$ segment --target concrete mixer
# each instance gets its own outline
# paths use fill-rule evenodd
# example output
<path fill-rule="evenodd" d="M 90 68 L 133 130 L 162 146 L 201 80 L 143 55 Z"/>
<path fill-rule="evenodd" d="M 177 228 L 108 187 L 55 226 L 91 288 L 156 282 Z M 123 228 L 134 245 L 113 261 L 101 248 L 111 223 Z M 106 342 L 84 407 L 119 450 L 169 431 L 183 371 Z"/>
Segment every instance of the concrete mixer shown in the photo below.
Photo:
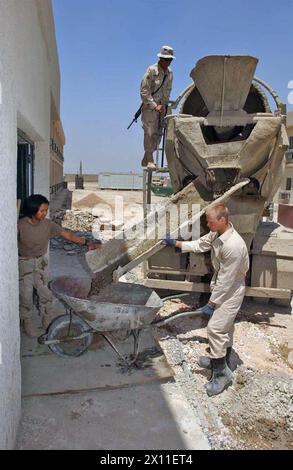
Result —
<path fill-rule="evenodd" d="M 200 210 L 195 214 L 188 210 L 185 220 L 180 220 L 180 229 L 200 219 L 200 234 L 206 233 L 204 211 L 214 201 L 224 201 L 228 207 L 232 223 L 245 240 L 251 256 L 251 267 L 247 281 L 247 296 L 290 299 L 293 267 L 293 232 L 275 223 L 262 221 L 263 212 L 270 202 L 279 186 L 285 167 L 285 153 L 289 144 L 286 129 L 286 108 L 272 88 L 254 75 L 258 59 L 250 56 L 236 56 L 220 55 L 203 57 L 189 73 L 193 81 L 173 103 L 165 119 L 166 131 L 166 157 L 174 194 L 155 216 L 151 213 L 141 222 L 138 232 L 144 233 L 147 218 L 151 226 L 152 238 L 136 237 L 131 239 L 131 230 L 124 233 L 123 240 L 110 240 L 100 254 L 88 253 L 88 263 L 97 277 L 93 284 L 98 288 L 102 275 L 117 280 L 121 275 L 143 261 L 145 274 L 145 284 L 150 287 L 187 291 L 208 292 L 211 267 L 208 254 L 182 254 L 161 245 L 158 227 L 172 205 L 197 204 Z M 150 184 L 144 196 L 145 201 L 150 203 Z M 145 170 L 145 178 L 151 183 L 151 171 Z M 170 234 L 178 228 L 173 225 L 166 229 Z M 275 110 L 271 110 L 269 100 L 274 103 Z"/>

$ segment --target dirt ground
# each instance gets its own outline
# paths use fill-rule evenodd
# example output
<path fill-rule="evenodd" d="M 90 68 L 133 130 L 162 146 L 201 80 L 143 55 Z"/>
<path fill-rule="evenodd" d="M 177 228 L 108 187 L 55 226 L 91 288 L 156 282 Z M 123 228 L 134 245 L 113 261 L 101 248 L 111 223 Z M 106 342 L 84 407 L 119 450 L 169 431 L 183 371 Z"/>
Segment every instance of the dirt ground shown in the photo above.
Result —
<path fill-rule="evenodd" d="M 198 356 L 205 354 L 208 346 L 206 332 L 207 319 L 186 317 L 164 327 L 154 329 L 154 333 L 160 344 L 170 365 L 174 369 L 176 382 L 180 385 L 185 396 L 200 418 L 201 424 L 212 448 L 217 449 L 293 449 L 293 326 L 290 304 L 281 305 L 281 302 L 265 302 L 257 299 L 247 298 L 244 302 L 236 320 L 232 359 L 234 376 L 233 385 L 220 395 L 209 399 L 205 392 L 204 385 L 209 378 L 210 372 L 200 368 L 197 363 Z M 192 294 L 184 297 L 166 301 L 159 314 L 162 318 L 179 311 L 193 310 L 198 300 L 198 295 Z M 143 280 L 140 266 L 126 275 L 122 281 L 141 283 Z"/>
<path fill-rule="evenodd" d="M 176 371 L 184 389 L 186 387 L 187 396 L 192 383 L 190 399 L 195 400 L 197 409 L 201 408 L 203 414 L 202 423 L 206 425 L 206 430 L 215 448 L 242 449 L 293 449 L 293 363 L 292 359 L 293 343 L 292 319 L 289 306 L 279 306 L 272 303 L 264 303 L 251 299 L 245 299 L 236 321 L 233 353 L 232 358 L 234 373 L 233 385 L 220 395 L 209 399 L 204 392 L 204 385 L 209 378 L 209 372 L 199 367 L 197 361 L 198 356 L 206 354 L 207 346 L 206 326 L 208 321 L 204 319 L 184 318 L 156 331 L 156 335 L 169 361 Z M 167 301 L 160 313 L 163 318 L 175 312 L 189 310 L 196 302 L 196 297 L 189 296 L 181 300 L 176 299 Z M 176 360 L 178 350 L 180 350 L 180 361 Z M 189 388 L 185 385 L 189 382 Z"/>

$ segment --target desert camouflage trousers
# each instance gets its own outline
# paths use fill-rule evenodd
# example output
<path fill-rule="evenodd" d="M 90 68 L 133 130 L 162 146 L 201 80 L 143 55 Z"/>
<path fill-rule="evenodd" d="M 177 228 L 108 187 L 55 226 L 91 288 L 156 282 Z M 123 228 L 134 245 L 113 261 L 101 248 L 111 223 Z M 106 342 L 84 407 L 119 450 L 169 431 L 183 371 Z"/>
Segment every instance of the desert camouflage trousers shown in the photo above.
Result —
<path fill-rule="evenodd" d="M 143 131 L 144 129 L 144 146 L 145 154 L 146 158 L 150 161 L 153 153 L 157 148 L 162 136 L 163 124 L 163 116 L 156 111 L 149 109 L 144 109 L 143 107 L 141 116 Z"/>
<path fill-rule="evenodd" d="M 19 290 L 20 312 L 21 321 L 32 317 L 33 309 L 33 289 L 36 289 L 39 299 L 39 307 L 42 318 L 51 318 L 53 314 L 52 307 L 52 303 L 53 297 L 52 293 L 48 287 L 48 277 L 47 272 L 48 262 L 45 256 L 35 258 L 27 259 L 19 257 Z"/>

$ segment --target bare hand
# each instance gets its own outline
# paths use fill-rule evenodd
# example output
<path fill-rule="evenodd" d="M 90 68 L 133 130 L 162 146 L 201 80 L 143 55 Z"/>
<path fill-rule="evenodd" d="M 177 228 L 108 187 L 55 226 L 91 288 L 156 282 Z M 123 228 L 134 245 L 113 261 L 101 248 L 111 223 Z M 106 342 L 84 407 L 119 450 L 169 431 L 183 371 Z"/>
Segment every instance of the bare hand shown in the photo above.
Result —
<path fill-rule="evenodd" d="M 164 108 L 163 105 L 157 105 L 155 109 L 155 111 L 160 112 L 158 113 L 163 113 L 164 112 Z"/>
<path fill-rule="evenodd" d="M 95 242 L 88 243 L 87 247 L 89 251 L 92 250 L 96 249 L 100 249 L 102 245 L 101 242 L 97 242 L 99 241 Z"/>

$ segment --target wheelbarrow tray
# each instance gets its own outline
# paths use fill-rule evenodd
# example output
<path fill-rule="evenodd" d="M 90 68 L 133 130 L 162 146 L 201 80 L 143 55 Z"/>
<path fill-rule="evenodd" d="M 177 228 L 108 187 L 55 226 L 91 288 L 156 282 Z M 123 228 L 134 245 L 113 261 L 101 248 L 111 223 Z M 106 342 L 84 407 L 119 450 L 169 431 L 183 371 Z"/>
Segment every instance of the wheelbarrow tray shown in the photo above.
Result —
<path fill-rule="evenodd" d="M 152 322 L 163 303 L 159 296 L 151 289 L 141 285 L 120 282 L 111 284 L 105 288 L 97 295 L 88 297 L 91 285 L 91 281 L 83 278 L 74 278 L 62 276 L 51 281 L 50 286 L 52 291 L 63 303 L 66 307 L 71 309 L 77 314 L 96 331 L 105 332 L 120 330 L 135 330 L 142 329 Z"/>

